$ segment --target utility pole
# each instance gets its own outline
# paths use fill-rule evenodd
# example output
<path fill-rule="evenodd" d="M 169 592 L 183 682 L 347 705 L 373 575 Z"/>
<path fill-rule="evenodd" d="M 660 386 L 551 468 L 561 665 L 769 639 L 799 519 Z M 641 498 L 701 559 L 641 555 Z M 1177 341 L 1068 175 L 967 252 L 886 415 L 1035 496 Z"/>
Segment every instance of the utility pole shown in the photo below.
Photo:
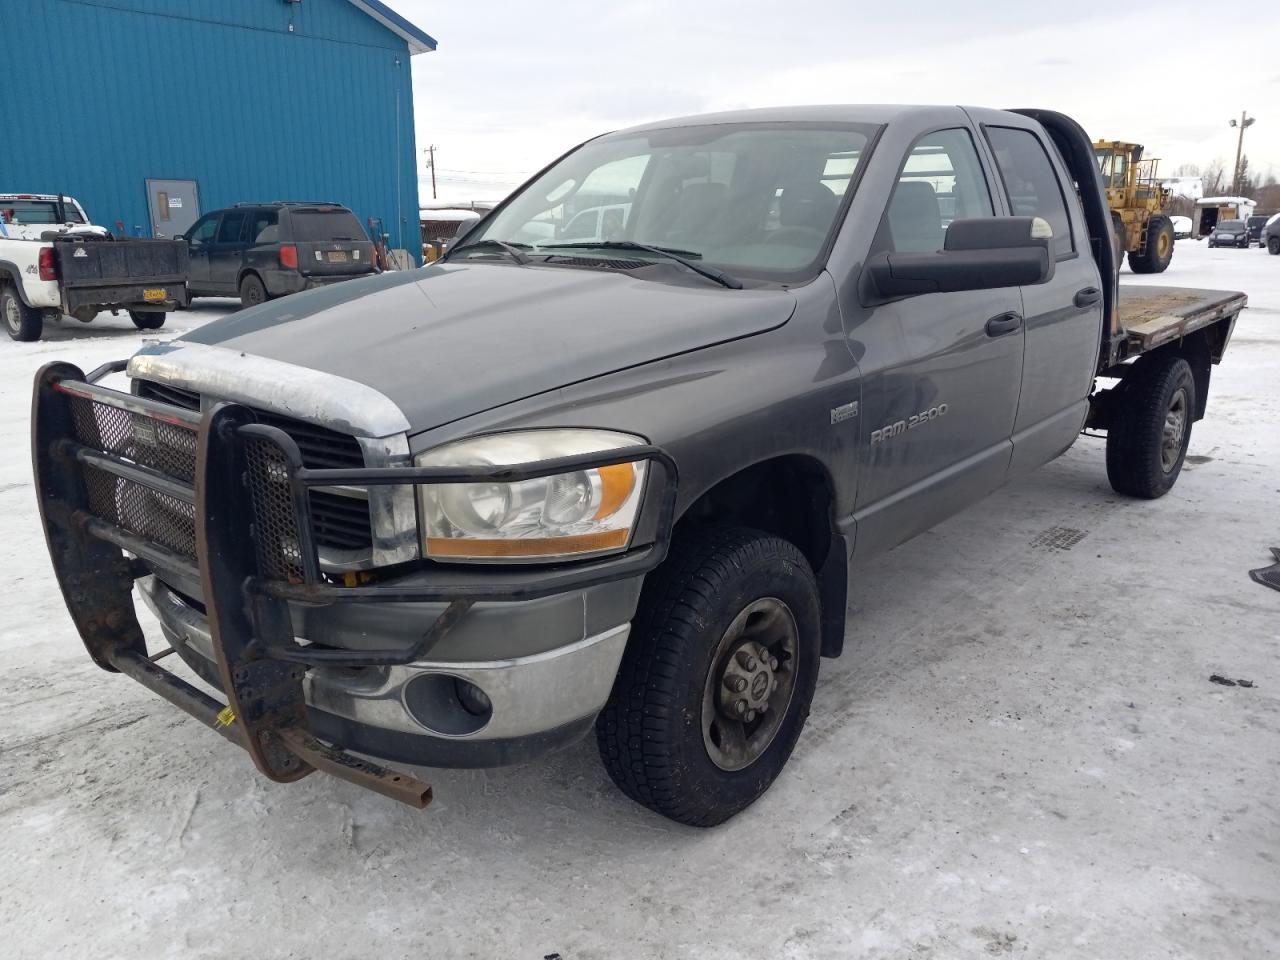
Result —
<path fill-rule="evenodd" d="M 1230 119 L 1229 124 L 1232 128 L 1239 127 L 1238 145 L 1233 178 L 1233 195 L 1240 195 L 1241 186 L 1240 182 L 1242 151 L 1243 137 L 1245 129 L 1253 124 L 1257 118 L 1247 117 L 1247 111 L 1242 111 L 1240 120 Z"/>
<path fill-rule="evenodd" d="M 434 145 L 430 145 L 426 150 L 429 155 L 428 166 L 431 172 L 432 194 L 433 200 L 437 199 L 436 176 L 434 161 Z"/>

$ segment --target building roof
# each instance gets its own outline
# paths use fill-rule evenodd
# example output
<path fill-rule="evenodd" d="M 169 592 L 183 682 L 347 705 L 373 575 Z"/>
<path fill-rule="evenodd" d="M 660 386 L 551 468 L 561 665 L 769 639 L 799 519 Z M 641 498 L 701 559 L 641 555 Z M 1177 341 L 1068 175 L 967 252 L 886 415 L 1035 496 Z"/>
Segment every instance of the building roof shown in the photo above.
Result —
<path fill-rule="evenodd" d="M 436 40 L 418 27 L 402 17 L 380 0 L 349 0 L 352 4 L 393 32 L 403 38 L 408 44 L 411 55 L 434 51 L 437 46 Z"/>

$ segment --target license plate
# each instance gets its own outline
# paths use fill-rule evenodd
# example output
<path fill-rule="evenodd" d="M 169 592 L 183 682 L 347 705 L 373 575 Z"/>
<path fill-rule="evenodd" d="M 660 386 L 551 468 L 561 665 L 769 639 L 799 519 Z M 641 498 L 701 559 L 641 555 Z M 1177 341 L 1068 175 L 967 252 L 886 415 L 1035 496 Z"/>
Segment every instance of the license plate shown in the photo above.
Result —
<path fill-rule="evenodd" d="M 143 300 L 146 302 L 155 302 L 164 301 L 167 297 L 167 290 L 164 288 L 145 288 L 143 291 Z"/>
<path fill-rule="evenodd" d="M 345 251 L 331 251 L 327 253 L 327 260 L 330 262 L 346 262 L 348 259 L 348 253 Z"/>

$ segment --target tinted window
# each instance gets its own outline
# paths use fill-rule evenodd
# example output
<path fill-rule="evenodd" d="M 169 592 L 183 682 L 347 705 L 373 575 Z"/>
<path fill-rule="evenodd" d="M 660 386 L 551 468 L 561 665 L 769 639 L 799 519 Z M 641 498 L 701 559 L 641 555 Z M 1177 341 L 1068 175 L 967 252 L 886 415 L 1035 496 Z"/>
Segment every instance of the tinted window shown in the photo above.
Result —
<path fill-rule="evenodd" d="M 1239 230 L 1244 226 L 1243 221 L 1233 219 L 1221 221 L 1218 225 L 1218 229 L 1226 231 Z"/>
<path fill-rule="evenodd" d="M 968 132 L 962 129 L 950 129 L 927 134 L 916 143 L 906 157 L 886 213 L 885 224 L 888 234 L 885 241 L 890 249 L 900 252 L 932 252 L 942 249 L 945 230 L 952 220 L 994 216 L 994 210 L 990 193 L 974 144 Z"/>
<path fill-rule="evenodd" d="M 217 243 L 234 243 L 239 241 L 242 226 L 248 215 L 243 212 L 230 212 L 223 215 L 222 221 L 217 233 Z"/>
<path fill-rule="evenodd" d="M 74 204 L 67 202 L 63 204 L 61 212 L 65 219 L 59 217 L 59 204 L 52 200 L 0 200 L 0 208 L 4 211 L 5 221 L 28 225 L 66 223 L 82 223 L 83 220 Z"/>
<path fill-rule="evenodd" d="M 293 240 L 306 242 L 312 241 L 359 240 L 365 237 L 358 221 L 351 211 L 339 208 L 317 208 L 315 209 L 295 209 L 290 211 L 290 221 Z"/>
<path fill-rule="evenodd" d="M 250 233 L 250 238 L 254 244 L 265 244 L 277 242 L 279 238 L 278 217 L 276 211 L 264 211 L 257 212 L 254 218 Z"/>
<path fill-rule="evenodd" d="M 218 215 L 213 215 L 205 219 L 200 221 L 193 227 L 189 234 L 189 240 L 199 243 L 208 243 L 212 241 L 218 224 Z"/>
<path fill-rule="evenodd" d="M 1059 256 L 1074 250 L 1069 218 L 1059 179 L 1040 140 L 1030 132 L 1014 128 L 990 127 L 988 135 L 1015 216 L 1039 216 L 1048 222 L 1052 228 L 1055 248 Z"/>

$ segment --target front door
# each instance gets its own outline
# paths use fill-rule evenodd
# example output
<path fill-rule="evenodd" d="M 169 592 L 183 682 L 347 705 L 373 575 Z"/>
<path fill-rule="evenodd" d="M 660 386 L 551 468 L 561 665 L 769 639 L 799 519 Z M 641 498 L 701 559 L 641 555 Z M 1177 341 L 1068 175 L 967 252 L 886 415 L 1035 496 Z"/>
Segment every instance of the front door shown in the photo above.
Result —
<path fill-rule="evenodd" d="M 1011 439 L 1022 373 L 1023 341 L 1019 288 L 1007 288 L 909 296 L 855 311 L 848 334 L 863 373 L 862 460 L 855 506 L 855 555 L 866 556 L 899 544 L 996 489 L 1007 477 L 1012 447 Z M 970 130 L 952 127 L 923 135 L 907 153 L 870 252 L 930 252 L 942 249 L 946 227 L 952 220 L 995 216 L 994 175 L 983 163 Z"/>
<path fill-rule="evenodd" d="M 193 180 L 146 179 L 152 236 L 157 238 L 184 235 L 200 216 L 197 183 Z"/>
<path fill-rule="evenodd" d="M 1052 228 L 1056 271 L 1049 282 L 1022 288 L 1025 348 L 1021 390 L 1014 427 L 1012 473 L 1028 471 L 1056 457 L 1074 442 L 1084 424 L 1101 340 L 1103 305 L 1102 280 L 1089 244 L 1087 229 L 1078 206 L 1068 207 L 1061 184 L 1072 182 L 1056 149 L 1029 120 L 1025 125 L 1001 117 L 999 124 L 983 125 L 1012 214 L 1044 218 Z"/>
<path fill-rule="evenodd" d="M 206 296 L 216 292 L 213 287 L 211 277 L 210 256 L 214 243 L 221 214 L 214 212 L 198 220 L 187 234 L 189 254 L 188 279 L 188 289 L 191 296 Z"/>

